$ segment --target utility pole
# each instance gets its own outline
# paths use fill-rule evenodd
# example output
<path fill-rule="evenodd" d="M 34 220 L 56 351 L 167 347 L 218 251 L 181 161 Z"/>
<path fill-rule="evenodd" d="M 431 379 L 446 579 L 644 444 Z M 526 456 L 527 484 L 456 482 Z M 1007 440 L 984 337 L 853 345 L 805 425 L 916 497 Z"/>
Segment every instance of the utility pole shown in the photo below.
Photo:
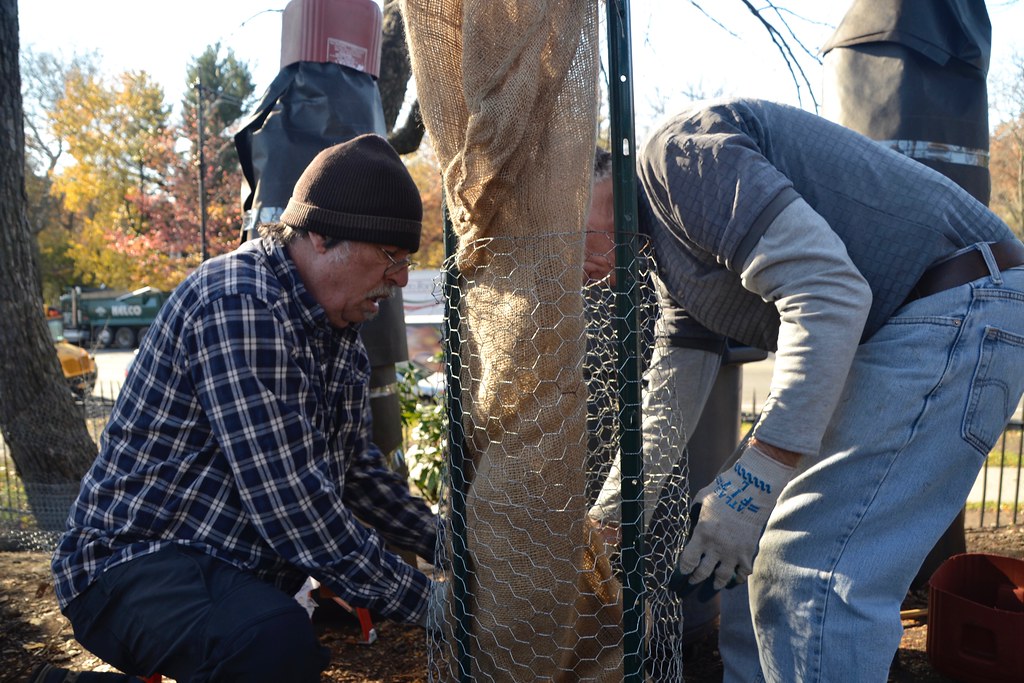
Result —
<path fill-rule="evenodd" d="M 204 90 L 200 73 L 196 84 L 197 94 L 197 118 L 199 146 L 199 165 L 198 170 L 199 176 L 198 185 L 199 193 L 200 215 L 201 259 L 204 263 L 208 259 L 207 246 L 207 207 L 205 183 L 205 135 L 204 112 Z"/>

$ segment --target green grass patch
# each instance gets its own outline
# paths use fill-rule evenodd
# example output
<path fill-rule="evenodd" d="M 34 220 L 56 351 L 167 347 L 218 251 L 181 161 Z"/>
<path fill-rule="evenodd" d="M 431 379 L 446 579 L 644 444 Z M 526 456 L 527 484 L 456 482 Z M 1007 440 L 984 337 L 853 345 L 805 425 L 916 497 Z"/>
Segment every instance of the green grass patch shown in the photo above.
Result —
<path fill-rule="evenodd" d="M 23 500 L 25 496 L 24 489 L 19 476 L 16 474 L 13 461 L 8 458 L 5 453 L 0 452 L 0 507 L 12 507 L 12 502 L 19 499 Z"/>
<path fill-rule="evenodd" d="M 9 529 L 26 530 L 35 528 L 35 520 L 31 515 L 23 512 L 27 507 L 27 499 L 22 482 L 14 470 L 14 463 L 8 458 L 4 452 L 0 451 L 0 528 Z"/>
<path fill-rule="evenodd" d="M 1022 431 L 1020 427 L 1009 427 L 1003 434 L 990 453 L 987 462 L 990 467 L 1021 467 L 1022 439 Z"/>
<path fill-rule="evenodd" d="M 997 511 L 1002 519 L 1008 519 L 1012 517 L 1014 513 L 1014 504 L 1011 502 L 1003 502 L 999 503 L 992 501 L 987 501 L 983 503 L 979 502 L 969 502 L 965 505 L 965 509 L 970 512 L 980 512 L 983 508 L 987 519 L 990 516 L 994 517 Z M 1016 505 L 1016 511 L 1019 518 L 1024 516 L 1024 500 Z"/>

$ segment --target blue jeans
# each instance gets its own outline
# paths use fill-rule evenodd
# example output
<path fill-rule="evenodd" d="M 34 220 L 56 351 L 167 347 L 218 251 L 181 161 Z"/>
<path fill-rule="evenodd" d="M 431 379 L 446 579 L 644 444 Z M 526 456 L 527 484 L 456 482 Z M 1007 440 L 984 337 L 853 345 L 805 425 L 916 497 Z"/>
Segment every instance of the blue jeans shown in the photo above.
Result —
<path fill-rule="evenodd" d="M 763 534 L 749 584 L 723 592 L 720 643 L 726 681 L 884 681 L 903 634 L 898 611 L 909 587 L 929 551 L 961 509 L 985 459 L 1018 405 L 1024 386 L 1024 268 L 1016 268 L 914 301 L 898 310 L 884 327 L 859 347 L 840 400 L 817 456 L 804 459 L 800 472 L 782 494 Z"/>
<path fill-rule="evenodd" d="M 330 662 L 330 652 L 319 644 L 306 610 L 292 597 L 272 585 L 198 551 L 173 546 L 110 568 L 63 611 L 72 623 L 77 640 L 93 654 L 126 673 L 143 676 L 159 673 L 182 683 L 241 681 L 315 683 Z"/>

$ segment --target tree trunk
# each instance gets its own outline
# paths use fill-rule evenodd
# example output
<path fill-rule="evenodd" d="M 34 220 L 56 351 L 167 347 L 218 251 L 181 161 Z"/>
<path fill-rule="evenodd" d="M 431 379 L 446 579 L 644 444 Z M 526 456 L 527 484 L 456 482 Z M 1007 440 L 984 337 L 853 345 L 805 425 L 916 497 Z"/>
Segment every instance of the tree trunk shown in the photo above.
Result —
<path fill-rule="evenodd" d="M 49 520 L 38 520 L 43 528 L 62 528 L 72 493 L 95 456 L 96 448 L 66 386 L 43 316 L 43 301 L 39 289 L 33 237 L 26 215 L 26 197 L 24 183 L 24 129 L 20 87 L 17 0 L 0 0 L 0 293 L 0 396 L 0 430 L 24 485 L 30 505 L 37 511 L 58 508 Z"/>
<path fill-rule="evenodd" d="M 405 122 L 401 128 L 394 129 L 389 133 L 388 140 L 398 154 L 409 154 L 417 151 L 424 135 L 425 129 L 420 113 L 419 103 L 417 99 L 412 105 Z"/>
<path fill-rule="evenodd" d="M 409 81 L 412 76 L 411 64 L 406 39 L 404 23 L 398 0 L 385 0 L 383 7 L 383 30 L 378 88 L 380 92 L 386 129 L 389 133 L 388 140 L 399 154 L 408 154 L 416 151 L 421 143 L 425 130 L 419 114 L 418 102 L 414 102 L 404 124 L 396 130 L 396 123 L 404 104 Z"/>

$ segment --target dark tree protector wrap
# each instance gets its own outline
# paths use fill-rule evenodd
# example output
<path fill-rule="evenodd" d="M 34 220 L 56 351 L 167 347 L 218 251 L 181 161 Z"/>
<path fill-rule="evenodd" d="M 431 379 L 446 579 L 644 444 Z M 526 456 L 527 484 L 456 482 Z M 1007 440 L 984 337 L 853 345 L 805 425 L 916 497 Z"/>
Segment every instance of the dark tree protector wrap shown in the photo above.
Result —
<path fill-rule="evenodd" d="M 990 197 L 988 107 L 986 80 L 991 48 L 991 27 L 984 0 L 855 0 L 837 30 L 821 49 L 825 57 L 825 115 L 845 126 L 880 141 L 945 174 L 986 205 Z"/>

